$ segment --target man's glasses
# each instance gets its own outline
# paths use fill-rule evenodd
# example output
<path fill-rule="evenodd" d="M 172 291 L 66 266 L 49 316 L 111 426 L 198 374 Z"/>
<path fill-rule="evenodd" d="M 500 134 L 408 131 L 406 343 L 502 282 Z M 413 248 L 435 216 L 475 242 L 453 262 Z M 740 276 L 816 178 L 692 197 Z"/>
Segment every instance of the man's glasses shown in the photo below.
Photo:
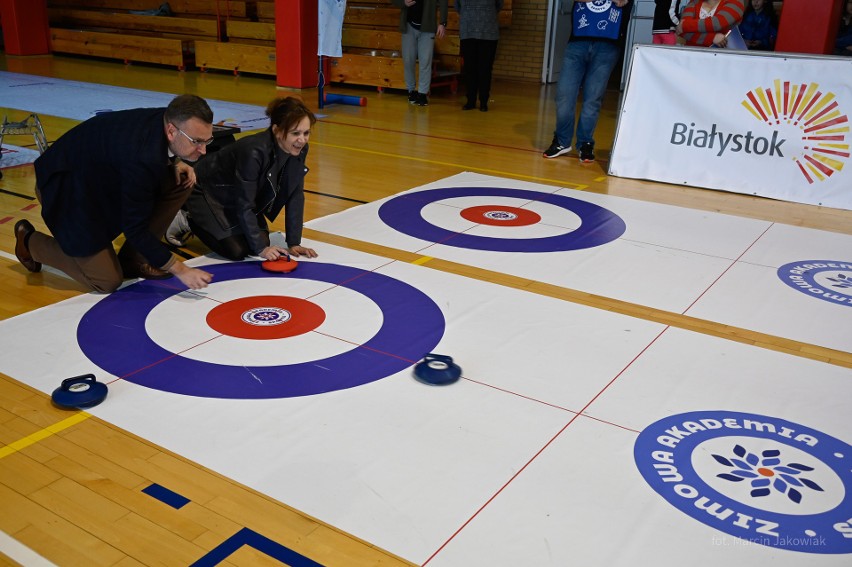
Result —
<path fill-rule="evenodd" d="M 190 142 L 196 146 L 208 146 L 214 141 L 214 137 L 207 139 L 203 140 L 194 138 L 190 136 L 174 124 L 170 123 Z"/>

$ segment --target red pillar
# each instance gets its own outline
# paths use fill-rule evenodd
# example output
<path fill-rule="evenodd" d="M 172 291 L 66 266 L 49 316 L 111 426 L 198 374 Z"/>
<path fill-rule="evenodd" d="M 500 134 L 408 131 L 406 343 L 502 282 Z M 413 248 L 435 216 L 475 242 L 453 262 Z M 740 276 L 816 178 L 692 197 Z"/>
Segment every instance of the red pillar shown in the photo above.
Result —
<path fill-rule="evenodd" d="M 316 87 L 318 83 L 318 0 L 275 0 L 276 55 L 277 85 L 290 88 L 307 88 Z"/>
<path fill-rule="evenodd" d="M 833 54 L 840 14 L 845 0 L 785 0 L 782 7 L 778 34 L 774 51 L 783 52 L 821 54 Z"/>
<path fill-rule="evenodd" d="M 49 42 L 49 24 L 46 4 L 46 0 L 0 0 L 0 10 L 2 10 L 3 34 L 6 53 L 10 55 L 42 55 L 50 53 Z"/>

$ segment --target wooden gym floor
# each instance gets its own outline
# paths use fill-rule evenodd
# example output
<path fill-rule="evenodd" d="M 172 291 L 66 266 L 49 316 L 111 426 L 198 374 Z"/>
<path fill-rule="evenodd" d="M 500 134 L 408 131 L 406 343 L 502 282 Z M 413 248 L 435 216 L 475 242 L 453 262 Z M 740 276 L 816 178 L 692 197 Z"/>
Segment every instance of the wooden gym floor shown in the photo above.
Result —
<path fill-rule="evenodd" d="M 404 560 L 143 439 L 95 417 L 55 409 L 44 393 L 0 374 L 0 529 L 6 536 L 0 549 L 25 554 L 30 550 L 59 565 L 190 565 L 244 527 L 323 565 L 408 565 Z M 540 154 L 552 137 L 554 114 L 552 87 L 495 81 L 489 113 L 460 111 L 463 96 L 437 88 L 427 109 L 408 105 L 404 93 L 332 86 L 329 91 L 368 97 L 367 107 L 333 105 L 317 110 L 315 89 L 298 92 L 322 117 L 312 132 L 305 220 L 319 218 L 466 171 L 605 194 L 847 234 L 852 234 L 852 212 L 768 200 L 736 194 L 607 177 L 607 160 L 614 132 L 617 92 L 608 93 L 596 135 L 598 162 L 581 166 L 574 155 L 546 161 Z M 208 98 L 259 105 L 288 92 L 276 89 L 271 79 L 220 73 L 178 72 L 168 69 L 62 57 L 2 58 L 0 70 L 173 93 L 192 92 Z M 31 275 L 13 260 L 13 224 L 22 217 L 43 228 L 35 196 L 32 166 L 4 170 L 0 189 L 0 318 L 7 319 L 83 293 L 73 281 L 50 273 Z M 537 293 L 687 330 L 852 368 L 852 353 L 824 348 L 551 285 Z M 411 253 L 308 229 L 305 235 L 313 240 L 410 262 Z M 428 267 L 509 287 L 525 288 L 528 281 L 447 261 L 433 261 Z M 191 501 L 178 520 L 167 506 L 139 492 L 151 484 L 167 486 Z M 281 564 L 263 553 L 246 546 L 229 557 L 226 564 L 245 565 Z M 41 115 L 47 136 L 52 141 L 75 124 L 71 120 Z M 24 118 L 28 110 L 0 107 L 11 120 Z M 206 253 L 196 239 L 185 250 L 194 256 Z M 0 564 L 16 564 L 12 559 L 0 557 Z"/>

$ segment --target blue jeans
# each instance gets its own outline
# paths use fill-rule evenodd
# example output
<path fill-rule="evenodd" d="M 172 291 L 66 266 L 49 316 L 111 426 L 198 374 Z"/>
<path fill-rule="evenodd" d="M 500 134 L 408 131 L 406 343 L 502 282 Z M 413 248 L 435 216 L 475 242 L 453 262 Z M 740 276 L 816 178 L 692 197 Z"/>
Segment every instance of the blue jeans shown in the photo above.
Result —
<path fill-rule="evenodd" d="M 574 134 L 575 114 L 580 88 L 583 90 L 583 100 L 576 132 L 576 140 L 578 146 L 584 143 L 594 143 L 594 134 L 607 84 L 620 55 L 618 45 L 608 41 L 574 40 L 567 43 L 556 91 L 556 111 L 557 117 L 555 134 L 560 145 L 567 147 L 571 145 Z"/>

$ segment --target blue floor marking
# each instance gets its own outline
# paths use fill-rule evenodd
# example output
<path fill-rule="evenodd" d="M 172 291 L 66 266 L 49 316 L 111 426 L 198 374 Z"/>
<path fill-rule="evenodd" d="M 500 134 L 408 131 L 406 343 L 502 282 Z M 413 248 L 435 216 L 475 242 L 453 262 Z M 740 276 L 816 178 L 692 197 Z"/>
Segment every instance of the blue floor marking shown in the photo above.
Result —
<path fill-rule="evenodd" d="M 251 547 L 258 551 L 291 567 L 323 567 L 322 565 L 248 528 L 243 528 L 232 536 L 194 563 L 191 567 L 212 567 L 219 564 L 244 545 Z"/>
<path fill-rule="evenodd" d="M 179 509 L 191 501 L 189 499 L 166 488 L 158 484 L 154 483 L 142 490 L 142 492 L 157 499 L 174 508 Z"/>

